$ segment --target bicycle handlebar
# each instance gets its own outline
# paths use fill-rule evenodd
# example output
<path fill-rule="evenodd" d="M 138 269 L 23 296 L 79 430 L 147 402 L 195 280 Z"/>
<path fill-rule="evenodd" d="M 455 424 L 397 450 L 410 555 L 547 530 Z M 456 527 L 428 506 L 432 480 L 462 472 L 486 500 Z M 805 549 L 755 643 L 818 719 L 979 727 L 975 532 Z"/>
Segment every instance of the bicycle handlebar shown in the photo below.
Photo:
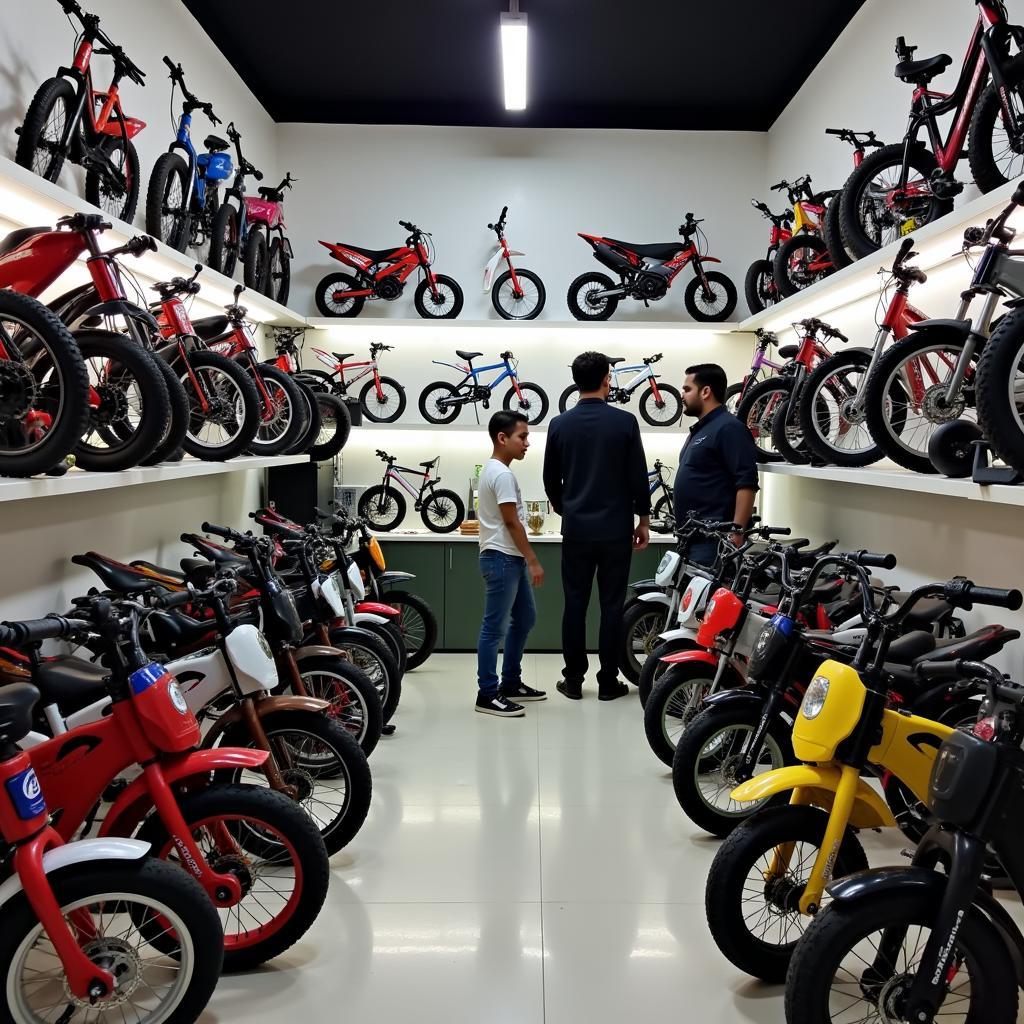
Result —
<path fill-rule="evenodd" d="M 964 610 L 970 610 L 974 603 L 1013 610 L 1021 609 L 1022 595 L 1020 590 L 976 586 L 973 582 L 963 577 L 955 577 L 943 585 L 943 596 L 947 603 Z"/>
<path fill-rule="evenodd" d="M 0 622 L 0 645 L 9 646 L 20 646 L 31 643 L 39 643 L 48 639 L 66 639 L 74 634 L 89 630 L 91 625 L 88 621 L 50 614 L 46 618 L 26 620 Z"/>
<path fill-rule="evenodd" d="M 875 553 L 865 550 L 851 553 L 849 557 L 858 564 L 865 567 L 874 567 L 889 570 L 895 568 L 897 561 L 896 557 L 893 553 L 883 554 Z"/>

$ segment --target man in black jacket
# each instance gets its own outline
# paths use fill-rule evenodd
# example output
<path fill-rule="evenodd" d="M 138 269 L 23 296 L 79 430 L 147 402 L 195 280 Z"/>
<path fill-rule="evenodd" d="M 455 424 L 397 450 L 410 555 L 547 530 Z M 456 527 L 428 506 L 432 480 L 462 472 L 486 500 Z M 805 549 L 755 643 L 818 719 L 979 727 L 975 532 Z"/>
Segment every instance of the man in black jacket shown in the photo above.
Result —
<path fill-rule="evenodd" d="M 588 665 L 585 635 L 586 615 L 596 572 L 601 610 L 599 644 L 598 696 L 602 700 L 612 700 L 629 693 L 628 686 L 617 679 L 624 604 L 632 552 L 646 547 L 649 541 L 650 494 L 644 450 L 636 417 L 626 412 L 609 407 L 606 401 L 610 388 L 609 358 L 597 352 L 583 352 L 572 363 L 572 376 L 581 393 L 577 406 L 552 420 L 547 437 L 543 474 L 545 489 L 553 508 L 562 518 L 562 580 L 564 599 L 562 638 L 564 661 L 563 678 L 555 688 L 566 697 L 579 700 Z"/>

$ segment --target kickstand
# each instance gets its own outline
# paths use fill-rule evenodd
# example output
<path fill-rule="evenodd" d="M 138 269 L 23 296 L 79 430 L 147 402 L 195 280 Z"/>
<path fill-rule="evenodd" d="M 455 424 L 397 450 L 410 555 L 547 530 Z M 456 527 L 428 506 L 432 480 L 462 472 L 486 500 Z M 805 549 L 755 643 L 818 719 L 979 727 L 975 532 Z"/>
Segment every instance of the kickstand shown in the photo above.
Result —
<path fill-rule="evenodd" d="M 972 476 L 973 482 L 985 485 L 999 484 L 1014 485 L 1024 482 L 1024 475 L 1011 467 L 1005 466 L 994 466 L 990 464 L 990 457 L 993 453 L 990 442 L 986 439 L 979 439 L 972 442 L 974 449 L 974 458 Z"/>

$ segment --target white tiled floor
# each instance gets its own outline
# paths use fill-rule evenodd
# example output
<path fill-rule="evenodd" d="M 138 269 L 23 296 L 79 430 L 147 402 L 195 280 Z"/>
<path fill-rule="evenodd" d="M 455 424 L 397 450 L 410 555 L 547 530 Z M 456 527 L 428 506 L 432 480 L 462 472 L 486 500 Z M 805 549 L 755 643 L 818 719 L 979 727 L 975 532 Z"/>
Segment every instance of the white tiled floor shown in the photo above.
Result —
<path fill-rule="evenodd" d="M 405 680 L 396 736 L 384 738 L 371 758 L 375 797 L 370 817 L 355 842 L 332 859 L 333 881 L 327 904 L 312 931 L 289 953 L 254 973 L 223 978 L 206 1020 L 311 1024 L 346 1021 L 380 1024 L 620 1024 L 634 1021 L 783 1022 L 782 989 L 753 982 L 724 960 L 707 934 L 703 907 L 705 877 L 717 845 L 688 822 L 674 801 L 669 773 L 647 748 L 636 696 L 601 704 L 590 686 L 582 702 L 569 702 L 553 691 L 561 659 L 546 654 L 526 657 L 525 681 L 549 691 L 549 701 L 529 707 L 526 719 L 505 721 L 473 713 L 475 659 L 468 655 L 437 655 Z M 871 863 L 898 863 L 899 836 L 867 836 Z"/>

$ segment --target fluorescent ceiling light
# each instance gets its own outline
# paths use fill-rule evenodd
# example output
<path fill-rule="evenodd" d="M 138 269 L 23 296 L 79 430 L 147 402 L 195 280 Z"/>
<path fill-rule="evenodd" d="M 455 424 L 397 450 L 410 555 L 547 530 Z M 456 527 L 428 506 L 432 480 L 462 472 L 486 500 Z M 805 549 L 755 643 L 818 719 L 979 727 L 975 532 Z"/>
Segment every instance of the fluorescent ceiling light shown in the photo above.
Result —
<path fill-rule="evenodd" d="M 507 110 L 524 110 L 527 105 L 527 15 L 518 12 L 518 2 L 512 1 L 512 12 L 501 14 L 501 34 L 503 65 L 505 105 Z"/>

